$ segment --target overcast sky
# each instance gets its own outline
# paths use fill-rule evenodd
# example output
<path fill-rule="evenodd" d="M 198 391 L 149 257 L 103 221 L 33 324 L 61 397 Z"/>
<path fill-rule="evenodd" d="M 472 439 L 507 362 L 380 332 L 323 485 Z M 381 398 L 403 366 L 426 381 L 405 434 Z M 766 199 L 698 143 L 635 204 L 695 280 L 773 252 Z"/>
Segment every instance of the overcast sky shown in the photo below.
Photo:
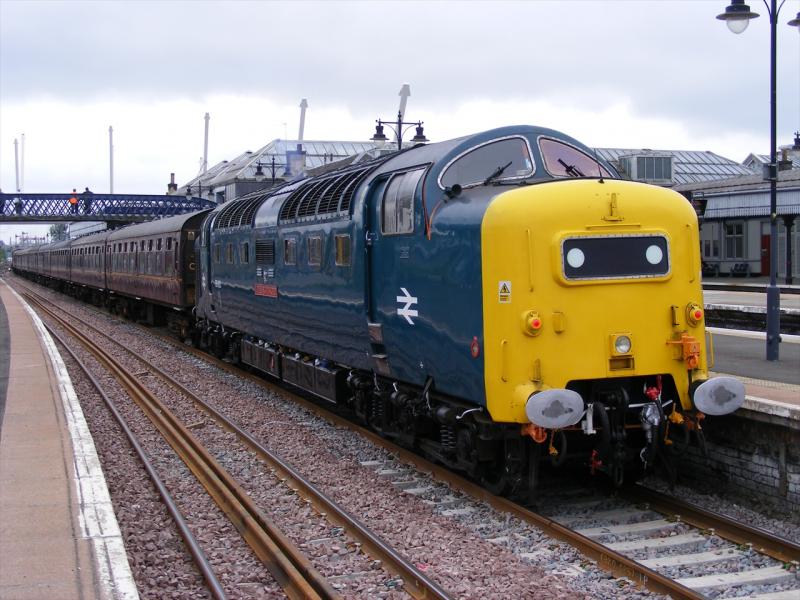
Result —
<path fill-rule="evenodd" d="M 769 152 L 769 23 L 762 1 L 748 0 L 752 9 L 761 14 L 742 35 L 734 35 L 715 16 L 725 10 L 728 0 L 580 0 L 495 2 L 299 2 L 129 1 L 60 2 L 0 0 L 0 189 L 9 193 L 15 189 L 14 140 L 25 134 L 24 192 L 59 192 L 85 188 L 107 193 L 109 187 L 108 128 L 114 126 L 115 193 L 164 193 L 171 171 L 182 184 L 197 174 L 203 151 L 203 115 L 210 112 L 209 165 L 258 148 L 276 138 L 297 138 L 300 98 L 308 98 L 305 139 L 367 140 L 374 133 L 374 119 L 395 117 L 402 83 L 412 85 L 406 118 L 425 121 L 425 133 L 433 142 L 507 124 L 535 124 L 559 129 L 595 147 L 709 150 L 740 162 L 751 152 Z M 800 11 L 799 0 L 786 0 L 778 23 L 778 144 L 788 144 L 800 126 L 800 34 L 785 24 Z M 19 230 L 0 225 L 0 240 Z"/>

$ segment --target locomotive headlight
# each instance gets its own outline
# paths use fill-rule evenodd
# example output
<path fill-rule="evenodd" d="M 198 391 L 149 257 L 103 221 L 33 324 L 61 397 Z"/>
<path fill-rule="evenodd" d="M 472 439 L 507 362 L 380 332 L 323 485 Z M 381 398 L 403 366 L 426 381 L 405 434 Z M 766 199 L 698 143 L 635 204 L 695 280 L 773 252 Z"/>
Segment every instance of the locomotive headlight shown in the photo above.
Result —
<path fill-rule="evenodd" d="M 626 335 L 615 335 L 613 341 L 613 346 L 615 354 L 621 355 L 625 355 L 630 353 L 632 349 L 632 342 L 630 336 Z"/>

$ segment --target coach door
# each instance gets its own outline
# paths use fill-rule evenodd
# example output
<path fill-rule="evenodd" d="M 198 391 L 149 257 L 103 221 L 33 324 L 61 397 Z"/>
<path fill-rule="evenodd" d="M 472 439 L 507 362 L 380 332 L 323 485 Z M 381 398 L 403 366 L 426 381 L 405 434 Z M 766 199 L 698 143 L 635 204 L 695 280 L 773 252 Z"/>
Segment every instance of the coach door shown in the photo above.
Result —
<path fill-rule="evenodd" d="M 409 352 L 391 354 L 393 348 L 412 348 L 416 346 L 418 323 L 424 307 L 417 295 L 419 288 L 417 284 L 418 276 L 414 269 L 415 247 L 419 245 L 423 220 L 418 207 L 419 190 L 426 166 L 395 173 L 385 179 L 373 184 L 367 204 L 367 256 L 369 277 L 368 288 L 368 323 L 374 368 L 377 372 L 410 381 L 424 378 L 417 362 Z"/>

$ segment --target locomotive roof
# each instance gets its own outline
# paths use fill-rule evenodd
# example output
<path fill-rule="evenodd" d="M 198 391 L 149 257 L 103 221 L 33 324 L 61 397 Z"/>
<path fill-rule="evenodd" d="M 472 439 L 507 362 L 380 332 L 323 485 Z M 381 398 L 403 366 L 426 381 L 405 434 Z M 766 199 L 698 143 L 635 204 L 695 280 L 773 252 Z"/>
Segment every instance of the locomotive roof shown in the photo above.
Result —
<path fill-rule="evenodd" d="M 214 226 L 227 227 L 253 224 L 256 228 L 274 226 L 289 215 L 296 215 L 296 221 L 302 221 L 308 213 L 304 213 L 302 205 L 294 206 L 294 200 L 303 201 L 297 196 L 290 198 L 292 192 L 310 184 L 339 177 L 344 180 L 349 176 L 354 179 L 357 173 L 363 173 L 358 182 L 359 187 L 384 174 L 420 165 L 433 164 L 432 172 L 437 175 L 456 157 L 470 149 L 491 141 L 511 136 L 522 136 L 528 139 L 533 153 L 539 152 L 536 140 L 542 136 L 563 141 L 580 149 L 590 156 L 595 156 L 594 151 L 570 136 L 549 128 L 526 125 L 517 125 L 498 128 L 435 143 L 409 147 L 399 152 L 378 158 L 368 163 L 353 164 L 338 170 L 327 172 L 318 176 L 292 182 L 279 188 L 253 193 L 234 202 L 241 203 L 239 209 L 229 205 L 225 210 L 227 217 Z M 326 214 L 316 216 L 332 217 L 350 209 L 349 203 L 346 209 L 341 206 L 333 207 L 326 204 Z M 551 175 L 544 169 L 537 168 L 529 179 L 552 179 Z M 614 172 L 613 168 L 600 159 L 609 172 Z M 308 188 L 310 199 L 314 199 L 314 191 Z M 250 203 L 248 208 L 244 205 L 245 201 Z"/>
<path fill-rule="evenodd" d="M 130 225 L 113 231 L 108 237 L 109 241 L 121 240 L 133 237 L 147 236 L 180 231 L 189 220 L 206 214 L 212 209 L 205 209 L 203 210 L 190 213 L 186 213 L 143 223 Z"/>

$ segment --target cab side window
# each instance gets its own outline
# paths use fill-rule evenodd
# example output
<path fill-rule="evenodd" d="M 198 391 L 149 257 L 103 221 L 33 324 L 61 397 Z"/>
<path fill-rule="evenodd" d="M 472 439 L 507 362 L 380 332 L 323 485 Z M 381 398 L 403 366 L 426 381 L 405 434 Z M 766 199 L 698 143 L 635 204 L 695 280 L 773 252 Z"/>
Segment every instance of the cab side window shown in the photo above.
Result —
<path fill-rule="evenodd" d="M 400 234 L 412 232 L 414 228 L 414 196 L 418 185 L 426 169 L 421 168 L 415 170 L 393 175 L 386 186 L 382 202 L 382 233 L 387 234 Z"/>

